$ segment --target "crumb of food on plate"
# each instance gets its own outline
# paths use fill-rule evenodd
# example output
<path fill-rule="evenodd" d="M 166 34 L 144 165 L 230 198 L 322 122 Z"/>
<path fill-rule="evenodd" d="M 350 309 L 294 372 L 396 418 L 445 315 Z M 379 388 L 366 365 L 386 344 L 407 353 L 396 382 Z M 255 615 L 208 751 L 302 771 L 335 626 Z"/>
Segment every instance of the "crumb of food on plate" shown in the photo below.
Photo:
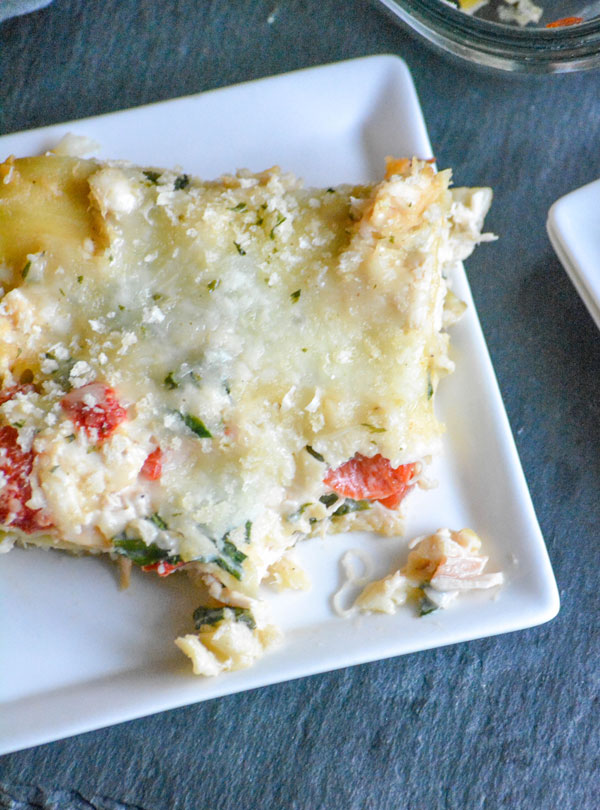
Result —
<path fill-rule="evenodd" d="M 429 487 L 428 464 L 440 451 L 444 428 L 433 408 L 439 381 L 453 369 L 447 330 L 464 308 L 449 288 L 455 266 L 490 235 L 481 230 L 491 199 L 490 189 L 450 189 L 451 174 L 416 159 L 389 160 L 385 179 L 378 183 L 312 189 L 276 167 L 257 173 L 244 170 L 205 182 L 185 172 L 80 157 L 91 145 L 71 137 L 45 156 L 7 160 L 0 168 L 0 521 L 3 551 L 17 544 L 109 556 L 119 563 L 121 584 L 126 587 L 135 568 L 158 578 L 188 574 L 199 587 L 194 627 L 176 641 L 199 673 L 210 675 L 249 665 L 279 638 L 258 588 L 307 588 L 307 577 L 289 551 L 302 539 L 351 530 L 369 530 L 388 535 L 402 534 L 406 503 L 415 487 Z"/>
<path fill-rule="evenodd" d="M 536 5 L 530 0 L 503 0 L 494 8 L 500 22 L 509 23 L 513 23 L 520 27 L 524 27 L 532 23 L 538 23 L 543 13 L 543 8 Z M 458 0 L 458 6 L 460 10 L 470 15 L 474 15 L 489 4 L 489 0 Z"/>
<path fill-rule="evenodd" d="M 462 592 L 495 588 L 503 584 L 505 578 L 501 572 L 483 573 L 489 558 L 481 554 L 481 539 L 470 529 L 455 531 L 443 527 L 432 535 L 416 538 L 408 545 L 411 549 L 405 566 L 391 573 L 382 579 L 371 582 L 362 590 L 355 602 L 357 610 L 392 614 L 408 601 L 417 603 L 419 615 L 423 616 L 439 609 L 446 609 Z"/>

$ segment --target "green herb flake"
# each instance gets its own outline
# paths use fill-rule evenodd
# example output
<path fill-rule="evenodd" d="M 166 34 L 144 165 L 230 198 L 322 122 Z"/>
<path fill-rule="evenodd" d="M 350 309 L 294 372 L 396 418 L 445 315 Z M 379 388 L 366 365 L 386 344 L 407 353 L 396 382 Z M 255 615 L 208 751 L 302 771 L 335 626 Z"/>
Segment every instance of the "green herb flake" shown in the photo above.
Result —
<path fill-rule="evenodd" d="M 144 170 L 143 173 L 144 175 L 152 184 L 157 185 L 158 181 L 161 176 L 161 172 L 150 170 Z"/>
<path fill-rule="evenodd" d="M 310 445 L 306 445 L 305 450 L 314 458 L 318 461 L 324 463 L 326 463 L 324 457 L 319 453 L 313 449 Z"/>
<path fill-rule="evenodd" d="M 174 190 L 182 190 L 186 188 L 189 184 L 190 180 L 189 175 L 183 174 L 177 177 L 174 182 Z"/>
<path fill-rule="evenodd" d="M 168 526 L 162 517 L 158 513 L 154 513 L 147 519 L 151 522 L 159 529 L 164 531 L 168 530 Z"/>
<path fill-rule="evenodd" d="M 434 391 L 433 385 L 430 373 L 428 371 L 427 380 L 427 398 L 430 399 L 433 397 Z"/>
<path fill-rule="evenodd" d="M 152 296 L 152 300 L 156 302 L 157 301 L 161 300 L 164 297 L 162 293 L 153 293 Z"/>
<path fill-rule="evenodd" d="M 371 505 L 368 500 L 355 500 L 347 498 L 339 508 L 333 512 L 332 517 L 337 518 L 342 517 L 348 514 L 356 512 L 364 511 L 369 509 Z"/>
<path fill-rule="evenodd" d="M 335 193 L 335 189 L 331 187 L 330 187 L 326 189 L 326 192 L 331 194 L 334 193 Z"/>
<path fill-rule="evenodd" d="M 120 555 L 131 559 L 134 564 L 141 566 L 151 565 L 168 560 L 171 563 L 181 562 L 181 558 L 177 555 L 170 556 L 168 551 L 161 548 L 155 543 L 146 544 L 141 538 L 129 538 L 122 534 L 113 538 L 113 551 Z"/>
<path fill-rule="evenodd" d="M 256 626 L 253 615 L 247 608 L 235 607 L 223 607 L 217 608 L 199 607 L 194 612 L 193 616 L 196 630 L 200 630 L 204 626 L 213 626 L 218 624 L 224 620 L 231 617 L 237 622 L 246 624 L 252 631 Z"/>
<path fill-rule="evenodd" d="M 420 617 L 427 615 L 434 612 L 438 610 L 438 606 L 425 594 L 424 595 L 419 602 L 418 611 Z"/>
<path fill-rule="evenodd" d="M 290 297 L 293 303 L 297 302 L 299 299 L 301 295 L 301 290 L 299 289 L 291 293 Z"/>
<path fill-rule="evenodd" d="M 244 542 L 246 543 L 250 543 L 251 541 L 251 537 L 252 521 L 248 520 L 245 524 L 244 531 Z"/>
<path fill-rule="evenodd" d="M 328 508 L 338 501 L 339 497 L 334 493 L 329 493 L 320 497 L 318 500 Z"/>
<path fill-rule="evenodd" d="M 369 423 L 361 423 L 361 427 L 362 426 L 368 429 L 370 433 L 381 433 L 386 432 L 386 428 L 377 427 Z"/>
<path fill-rule="evenodd" d="M 75 434 L 71 434 L 67 436 L 66 435 L 66 440 L 71 443 L 71 442 L 75 441 L 76 437 Z"/>
<path fill-rule="evenodd" d="M 303 514 L 306 509 L 312 505 L 311 501 L 301 505 L 295 512 L 288 515 L 286 519 L 290 522 L 294 522 L 298 520 Z"/>
<path fill-rule="evenodd" d="M 27 261 L 21 273 L 23 279 L 26 279 L 28 275 L 31 268 L 31 261 Z"/>
<path fill-rule="evenodd" d="M 234 244 L 239 254 L 243 256 L 244 255 L 246 255 L 246 252 L 238 242 L 234 241 Z"/>
<path fill-rule="evenodd" d="M 81 284 L 83 282 L 84 276 L 82 275 L 78 275 L 77 278 L 77 283 Z"/>
<path fill-rule="evenodd" d="M 242 212 L 246 210 L 247 206 L 248 205 L 244 202 L 240 202 L 235 206 L 229 209 L 232 211 L 237 212 Z"/>
<path fill-rule="evenodd" d="M 191 414 L 185 414 L 181 412 L 177 412 L 185 424 L 198 438 L 212 438 L 212 435 L 203 423 L 201 419 Z"/>
<path fill-rule="evenodd" d="M 163 383 L 168 390 L 173 390 L 179 387 L 179 383 L 175 380 L 173 371 L 170 371 L 164 379 Z"/>
<path fill-rule="evenodd" d="M 207 287 L 211 292 L 215 290 L 220 284 L 220 279 L 212 279 L 207 285 Z"/>
<path fill-rule="evenodd" d="M 20 421 L 15 422 L 11 423 L 12 427 L 19 429 L 24 427 L 25 423 L 26 422 Z"/>
<path fill-rule="evenodd" d="M 271 229 L 269 236 L 270 236 L 270 239 L 274 240 L 275 238 L 275 232 L 276 228 L 277 228 L 286 221 L 286 217 L 277 212 L 278 216 L 277 220 L 275 224 Z"/>

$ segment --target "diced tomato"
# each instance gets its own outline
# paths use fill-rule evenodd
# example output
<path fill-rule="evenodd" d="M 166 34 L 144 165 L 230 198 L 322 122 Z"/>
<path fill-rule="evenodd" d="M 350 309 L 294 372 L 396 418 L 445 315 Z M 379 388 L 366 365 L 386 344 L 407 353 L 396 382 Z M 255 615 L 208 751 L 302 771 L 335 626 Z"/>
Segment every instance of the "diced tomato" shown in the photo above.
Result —
<path fill-rule="evenodd" d="M 145 460 L 140 472 L 141 476 L 149 480 L 157 480 L 161 477 L 162 471 L 162 452 L 160 447 L 158 447 L 149 454 Z"/>
<path fill-rule="evenodd" d="M 23 393 L 25 394 L 33 390 L 33 386 L 28 384 L 26 385 L 16 385 L 0 390 L 0 405 L 1 405 L 10 400 L 18 393 Z"/>
<path fill-rule="evenodd" d="M 372 457 L 367 457 L 357 453 L 354 457 L 337 468 L 328 470 L 323 482 L 339 495 L 357 500 L 364 499 L 378 501 L 388 508 L 395 509 L 413 485 L 411 481 L 415 468 L 415 464 L 405 464 L 393 469 L 389 460 L 378 454 Z"/>
<path fill-rule="evenodd" d="M 85 430 L 89 437 L 96 438 L 98 442 L 102 442 L 111 436 L 115 430 L 127 417 L 127 411 L 118 403 L 115 390 L 104 383 L 95 381 L 71 391 L 61 401 L 62 408 L 78 427 Z"/>
<path fill-rule="evenodd" d="M 146 572 L 155 571 L 159 576 L 163 577 L 168 576 L 185 565 L 185 562 L 171 563 L 164 561 L 160 561 L 152 564 L 142 566 L 142 570 Z"/>
<path fill-rule="evenodd" d="M 24 451 L 18 443 L 18 430 L 11 426 L 2 426 L 0 430 L 0 471 L 3 484 L 0 488 L 0 525 L 17 528 L 29 534 L 49 528 L 52 524 L 47 514 L 42 510 L 33 510 L 26 505 L 32 494 L 30 479 L 35 454 L 33 450 Z"/>
<path fill-rule="evenodd" d="M 566 27 L 580 24 L 584 21 L 582 17 L 576 16 L 571 16 L 567 17 L 561 18 L 546 24 L 545 28 L 551 28 Z"/>

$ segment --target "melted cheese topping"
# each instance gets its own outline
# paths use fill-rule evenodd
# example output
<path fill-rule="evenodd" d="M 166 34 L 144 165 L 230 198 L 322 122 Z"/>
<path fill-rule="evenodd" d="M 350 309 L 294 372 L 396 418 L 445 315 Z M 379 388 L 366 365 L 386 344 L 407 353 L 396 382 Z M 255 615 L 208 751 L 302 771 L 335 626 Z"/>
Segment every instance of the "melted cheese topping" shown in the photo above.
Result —
<path fill-rule="evenodd" d="M 242 171 L 214 182 L 200 182 L 183 174 L 49 154 L 43 157 L 8 161 L 0 167 L 0 369 L 4 389 L 18 387 L 0 406 L 0 424 L 15 426 L 22 450 L 33 453 L 28 508 L 47 515 L 46 528 L 25 532 L 5 520 L 8 537 L 61 548 L 128 553 L 136 562 L 132 541 L 217 578 L 223 586 L 253 595 L 270 568 L 301 535 L 362 525 L 381 531 L 398 531 L 399 513 L 375 502 L 363 511 L 333 516 L 343 501 L 328 503 L 324 475 L 358 454 L 388 458 L 392 467 L 418 462 L 438 452 L 443 428 L 434 414 L 433 395 L 440 377 L 452 368 L 443 327 L 447 272 L 481 240 L 480 226 L 491 197 L 488 191 L 450 193 L 450 174 L 416 161 L 391 161 L 387 179 L 379 185 L 313 190 L 275 168 L 256 175 Z M 89 410 L 102 406 L 95 383 L 110 386 L 126 415 L 105 438 L 100 429 L 83 429 L 63 399 L 81 389 L 81 401 Z M 144 463 L 160 447 L 162 474 L 144 476 Z"/>

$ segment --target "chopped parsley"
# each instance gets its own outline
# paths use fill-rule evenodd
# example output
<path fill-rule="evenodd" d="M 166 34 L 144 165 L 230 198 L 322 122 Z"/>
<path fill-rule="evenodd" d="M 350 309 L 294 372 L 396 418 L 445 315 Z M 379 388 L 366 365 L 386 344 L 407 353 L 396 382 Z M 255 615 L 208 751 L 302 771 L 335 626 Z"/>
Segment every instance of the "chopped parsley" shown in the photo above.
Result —
<path fill-rule="evenodd" d="M 338 501 L 339 497 L 334 493 L 329 493 L 320 497 L 319 500 L 322 503 L 328 508 Z"/>
<path fill-rule="evenodd" d="M 291 293 L 290 297 L 293 303 L 297 302 L 299 299 L 301 295 L 301 290 L 299 289 Z"/>
<path fill-rule="evenodd" d="M 246 255 L 246 252 L 238 242 L 234 241 L 234 244 L 239 254 L 243 256 L 244 255 Z"/>
<path fill-rule="evenodd" d="M 21 273 L 23 279 L 26 279 L 28 275 L 31 268 L 31 261 L 27 261 Z"/>
<path fill-rule="evenodd" d="M 245 202 L 240 202 L 235 206 L 229 209 L 235 212 L 241 212 L 247 209 L 247 205 Z"/>
<path fill-rule="evenodd" d="M 207 285 L 207 287 L 211 292 L 215 290 L 220 284 L 220 279 L 212 279 Z"/>
<path fill-rule="evenodd" d="M 83 282 L 84 276 L 82 275 L 78 275 L 77 278 L 77 283 L 81 284 Z"/>
<path fill-rule="evenodd" d="M 250 543 L 251 539 L 251 535 L 252 523 L 249 519 L 245 524 L 245 529 L 244 540 L 246 543 Z"/>

